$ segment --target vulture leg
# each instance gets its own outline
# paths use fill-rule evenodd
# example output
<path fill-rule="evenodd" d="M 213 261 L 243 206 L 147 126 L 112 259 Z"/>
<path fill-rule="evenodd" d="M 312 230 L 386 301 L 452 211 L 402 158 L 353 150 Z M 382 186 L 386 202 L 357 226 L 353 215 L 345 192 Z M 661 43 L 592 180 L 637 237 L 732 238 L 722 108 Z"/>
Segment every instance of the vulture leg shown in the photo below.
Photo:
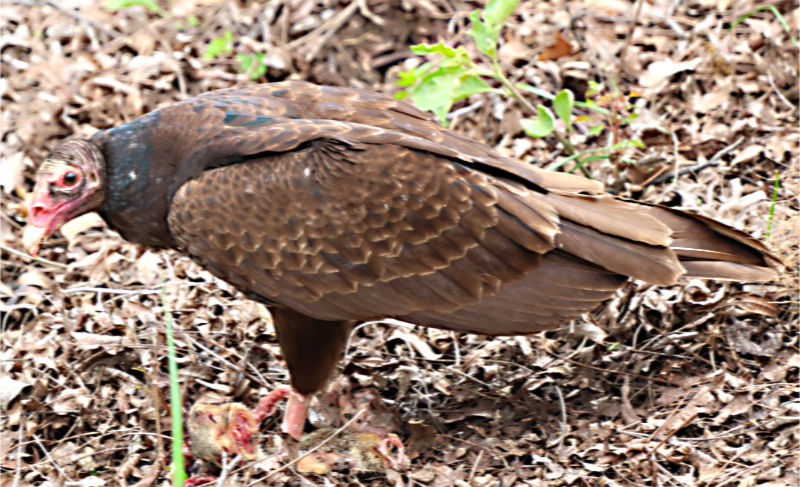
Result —
<path fill-rule="evenodd" d="M 291 390 L 279 389 L 264 400 L 273 402 L 287 395 L 289 399 L 282 427 L 283 431 L 299 441 L 305 423 L 310 397 L 325 386 L 342 356 L 351 330 L 355 323 L 351 321 L 324 321 L 315 319 L 285 308 L 270 308 L 282 352 L 290 374 Z"/>

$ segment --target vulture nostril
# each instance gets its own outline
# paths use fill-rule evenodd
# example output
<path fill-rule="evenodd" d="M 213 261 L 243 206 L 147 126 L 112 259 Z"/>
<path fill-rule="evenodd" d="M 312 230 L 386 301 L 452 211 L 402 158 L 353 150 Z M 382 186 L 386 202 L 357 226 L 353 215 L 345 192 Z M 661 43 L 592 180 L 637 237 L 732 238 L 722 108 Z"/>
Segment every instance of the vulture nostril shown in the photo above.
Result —
<path fill-rule="evenodd" d="M 31 207 L 29 211 L 31 219 L 35 220 L 41 217 L 46 211 L 46 210 L 44 206 L 45 205 L 37 204 Z"/>

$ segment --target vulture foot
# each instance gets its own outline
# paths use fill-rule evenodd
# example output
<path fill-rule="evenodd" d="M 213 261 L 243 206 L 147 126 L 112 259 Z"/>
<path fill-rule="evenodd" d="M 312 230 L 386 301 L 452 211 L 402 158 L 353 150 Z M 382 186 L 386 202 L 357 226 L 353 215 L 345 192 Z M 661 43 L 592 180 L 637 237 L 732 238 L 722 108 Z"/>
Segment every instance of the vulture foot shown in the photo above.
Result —
<path fill-rule="evenodd" d="M 398 465 L 402 464 L 405 457 L 405 450 L 404 445 L 397 435 L 393 434 L 389 434 L 375 446 L 375 450 L 385 459 L 389 467 L 389 468 L 396 469 Z M 390 454 L 390 446 L 395 446 L 397 455 L 394 459 Z"/>
<path fill-rule="evenodd" d="M 283 386 L 274 390 L 260 400 L 259 405 L 253 410 L 253 415 L 258 423 L 266 417 L 273 415 L 277 409 L 277 403 L 288 397 L 288 402 L 282 425 L 282 432 L 286 433 L 296 440 L 300 441 L 308 413 L 308 409 L 311 395 L 303 395 L 288 386 Z"/>

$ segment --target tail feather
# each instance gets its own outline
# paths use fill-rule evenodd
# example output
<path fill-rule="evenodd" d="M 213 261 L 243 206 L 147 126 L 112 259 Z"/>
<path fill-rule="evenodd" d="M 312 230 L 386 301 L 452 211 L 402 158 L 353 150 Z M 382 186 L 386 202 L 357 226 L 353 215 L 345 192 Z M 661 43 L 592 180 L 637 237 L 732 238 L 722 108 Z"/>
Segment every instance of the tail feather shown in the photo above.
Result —
<path fill-rule="evenodd" d="M 762 282 L 773 280 L 777 274 L 775 269 L 747 264 L 742 264 L 733 262 L 715 261 L 683 261 L 682 264 L 686 271 L 683 277 L 689 277 L 709 279 Z"/>
<path fill-rule="evenodd" d="M 769 252 L 763 243 L 736 229 L 704 216 L 666 207 L 642 205 L 642 209 L 669 226 L 672 232 L 672 242 L 669 248 L 674 251 L 686 271 L 684 276 L 726 280 L 759 281 L 770 281 L 778 275 L 776 270 L 780 265 L 780 260 Z"/>
<path fill-rule="evenodd" d="M 674 253 L 666 247 L 649 245 L 601 232 L 585 226 L 562 220 L 561 233 L 555 238 L 559 248 L 584 260 L 603 267 L 613 272 L 660 285 L 673 285 L 684 271 Z"/>
<path fill-rule="evenodd" d="M 637 205 L 605 195 L 600 196 L 570 195 L 552 192 L 545 195 L 533 195 L 545 200 L 557 210 L 559 217 L 592 228 L 601 232 L 634 241 L 656 246 L 665 246 L 669 245 L 671 230 L 669 226 L 657 218 L 642 212 Z"/>

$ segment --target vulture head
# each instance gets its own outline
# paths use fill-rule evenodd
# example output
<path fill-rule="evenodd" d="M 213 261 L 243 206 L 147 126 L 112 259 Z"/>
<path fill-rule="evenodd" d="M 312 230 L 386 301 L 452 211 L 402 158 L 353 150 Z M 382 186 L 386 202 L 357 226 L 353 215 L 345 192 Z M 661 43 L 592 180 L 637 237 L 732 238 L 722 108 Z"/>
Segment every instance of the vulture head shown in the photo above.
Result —
<path fill-rule="evenodd" d="M 65 223 L 78 216 L 98 209 L 104 198 L 104 157 L 97 146 L 87 140 L 69 140 L 59 146 L 43 163 L 38 172 L 32 197 L 29 206 L 28 224 L 25 229 L 24 238 L 24 245 L 27 251 L 33 255 L 38 253 L 41 240 L 55 232 Z"/>

